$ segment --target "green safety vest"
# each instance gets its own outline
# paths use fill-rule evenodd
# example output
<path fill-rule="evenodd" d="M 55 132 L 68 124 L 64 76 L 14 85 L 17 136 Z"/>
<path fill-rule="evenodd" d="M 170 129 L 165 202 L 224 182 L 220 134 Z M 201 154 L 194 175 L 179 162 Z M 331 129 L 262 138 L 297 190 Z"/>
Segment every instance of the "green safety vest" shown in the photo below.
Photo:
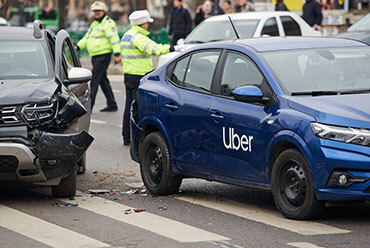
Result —
<path fill-rule="evenodd" d="M 170 45 L 164 44 L 166 45 L 158 44 L 156 43 L 146 36 L 150 33 L 148 31 L 137 25 L 133 25 L 123 36 L 121 40 L 121 55 L 124 73 L 128 74 L 139 75 L 144 75 L 149 72 L 153 70 L 152 59 L 153 55 L 157 56 L 163 54 L 170 53 Z"/>
<path fill-rule="evenodd" d="M 106 15 L 101 22 L 94 20 L 91 24 L 89 29 L 82 39 L 76 44 L 81 50 L 86 48 L 90 56 L 93 56 L 110 53 L 111 53 L 113 49 L 113 53 L 120 53 L 120 42 L 115 22 Z"/>

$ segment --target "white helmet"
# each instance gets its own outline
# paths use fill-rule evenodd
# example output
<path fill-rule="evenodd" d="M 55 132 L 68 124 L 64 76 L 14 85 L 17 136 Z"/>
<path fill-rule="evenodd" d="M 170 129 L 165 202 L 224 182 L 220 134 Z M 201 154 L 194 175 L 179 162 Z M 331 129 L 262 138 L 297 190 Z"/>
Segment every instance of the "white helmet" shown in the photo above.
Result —
<path fill-rule="evenodd" d="M 96 1 L 92 3 L 91 8 L 90 6 L 91 11 L 100 10 L 107 11 L 107 7 L 106 7 L 105 3 L 98 1 Z"/>
<path fill-rule="evenodd" d="M 129 16 L 129 18 L 131 25 L 139 25 L 148 22 L 153 22 L 153 20 L 150 16 L 149 12 L 146 10 L 139 10 L 132 12 Z"/>

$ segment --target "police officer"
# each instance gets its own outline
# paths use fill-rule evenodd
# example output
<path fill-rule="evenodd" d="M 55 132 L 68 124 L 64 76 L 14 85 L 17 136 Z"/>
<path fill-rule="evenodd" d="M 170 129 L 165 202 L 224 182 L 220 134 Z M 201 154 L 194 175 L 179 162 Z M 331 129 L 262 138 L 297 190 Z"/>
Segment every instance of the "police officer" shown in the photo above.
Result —
<path fill-rule="evenodd" d="M 123 125 L 122 132 L 124 145 L 129 145 L 131 141 L 130 136 L 130 115 L 129 111 L 132 100 L 136 98 L 137 90 L 140 80 L 144 75 L 153 70 L 152 61 L 152 55 L 156 56 L 174 51 L 174 46 L 158 44 L 147 37 L 149 25 L 153 20 L 147 10 L 139 10 L 130 14 L 129 19 L 132 26 L 124 35 L 121 40 L 121 53 L 124 75 L 124 80 L 126 92 L 126 100 L 123 118 Z"/>
<path fill-rule="evenodd" d="M 112 89 L 108 80 L 106 71 L 110 63 L 112 50 L 114 54 L 114 61 L 119 64 L 121 60 L 120 55 L 120 42 L 115 22 L 105 14 L 107 8 L 105 4 L 96 0 L 91 6 L 91 10 L 93 13 L 94 19 L 91 24 L 89 29 L 85 35 L 77 44 L 76 48 L 77 50 L 87 48 L 88 53 L 92 58 L 92 63 L 93 67 L 91 85 L 91 111 L 93 108 L 99 84 L 102 89 L 107 101 L 107 106 L 99 111 L 108 112 L 117 111 L 117 106 Z"/>

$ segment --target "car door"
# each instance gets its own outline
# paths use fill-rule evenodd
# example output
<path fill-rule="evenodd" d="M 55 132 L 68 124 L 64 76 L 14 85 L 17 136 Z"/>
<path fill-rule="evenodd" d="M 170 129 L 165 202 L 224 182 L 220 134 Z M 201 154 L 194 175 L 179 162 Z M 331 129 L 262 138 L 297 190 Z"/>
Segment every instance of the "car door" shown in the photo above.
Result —
<path fill-rule="evenodd" d="M 266 148 L 273 134 L 270 130 L 266 120 L 271 115 L 269 106 L 264 105 L 257 103 L 247 103 L 234 100 L 232 95 L 232 91 L 237 88 L 243 86 L 256 86 L 262 89 L 263 95 L 271 95 L 272 91 L 270 90 L 264 77 L 252 59 L 241 53 L 232 51 L 228 51 L 226 55 L 219 86 L 218 95 L 212 98 L 210 110 L 213 121 L 210 130 L 212 130 L 212 142 L 216 145 L 216 149 L 213 154 L 215 174 L 228 177 L 259 182 L 264 182 L 265 178 L 264 170 L 265 166 Z"/>
<path fill-rule="evenodd" d="M 212 146 L 209 130 L 209 109 L 211 101 L 211 91 L 214 73 L 222 50 L 204 50 L 183 57 L 170 66 L 174 67 L 167 79 L 171 84 L 167 90 L 168 94 L 163 94 L 160 101 L 162 112 L 161 118 L 165 125 L 170 139 L 172 150 L 172 156 L 178 168 L 189 173 L 207 172 L 209 169 L 208 146 Z"/>
<path fill-rule="evenodd" d="M 69 36 L 69 35 L 65 30 L 61 30 L 57 35 L 56 39 L 55 52 L 55 70 L 56 74 L 60 81 L 64 83 L 64 82 L 68 81 L 68 74 L 69 70 L 73 67 L 81 67 L 81 64 L 76 52 L 74 49 L 72 41 Z M 87 111 L 87 113 L 79 119 L 80 130 L 89 131 L 91 109 L 90 92 L 89 88 L 88 83 L 79 83 L 70 85 L 66 84 L 66 86 L 79 100 L 83 104 Z"/>

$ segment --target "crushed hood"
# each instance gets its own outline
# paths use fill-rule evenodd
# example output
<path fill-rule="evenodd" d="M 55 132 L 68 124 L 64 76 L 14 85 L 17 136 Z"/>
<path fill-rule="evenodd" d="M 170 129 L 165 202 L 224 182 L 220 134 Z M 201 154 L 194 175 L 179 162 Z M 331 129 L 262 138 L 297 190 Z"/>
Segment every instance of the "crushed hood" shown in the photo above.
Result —
<path fill-rule="evenodd" d="M 312 96 L 302 97 L 290 97 L 289 104 L 290 107 L 299 111 L 313 116 L 318 122 L 328 124 L 342 126 L 347 126 L 370 129 L 370 94 L 353 94 L 349 95 L 321 96 L 310 97 Z"/>
<path fill-rule="evenodd" d="M 47 101 L 51 99 L 58 86 L 58 85 L 53 78 L 48 79 L 7 79 L 1 80 L 0 85 L 0 105 L 8 105 L 28 103 L 37 102 Z"/>

